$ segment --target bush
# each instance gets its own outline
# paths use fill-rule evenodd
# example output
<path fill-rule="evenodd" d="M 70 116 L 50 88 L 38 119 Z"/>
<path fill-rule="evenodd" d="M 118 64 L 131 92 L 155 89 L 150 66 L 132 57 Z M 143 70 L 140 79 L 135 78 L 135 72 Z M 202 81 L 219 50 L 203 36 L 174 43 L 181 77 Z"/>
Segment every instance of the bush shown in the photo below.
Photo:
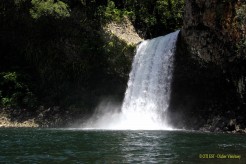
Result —
<path fill-rule="evenodd" d="M 36 106 L 37 100 L 35 96 L 30 90 L 28 87 L 28 85 L 23 82 L 20 77 L 22 75 L 20 75 L 15 72 L 1 72 L 0 75 L 0 106 L 9 108 L 11 107 L 16 108 L 23 107 L 27 107 L 32 108 Z"/>
<path fill-rule="evenodd" d="M 69 9 L 68 5 L 65 3 L 61 1 L 54 2 L 54 0 L 32 0 L 31 2 L 33 6 L 34 7 L 30 9 L 30 13 L 33 18 L 36 19 L 40 18 L 42 16 L 49 16 L 49 15 L 53 16 L 57 18 L 63 18 L 68 17 L 70 16 Z"/>
<path fill-rule="evenodd" d="M 122 11 L 125 13 L 129 13 L 124 15 L 126 15 L 131 18 L 131 19 L 139 33 L 145 38 L 151 38 L 166 34 L 174 31 L 182 27 L 183 21 L 184 0 L 155 0 L 149 1 L 131 0 L 127 0 L 121 3 L 117 2 L 119 1 L 113 0 L 116 5 L 112 6 L 112 10 L 118 7 L 117 12 L 118 14 L 120 9 Z M 114 3 L 110 2 L 109 6 Z"/>

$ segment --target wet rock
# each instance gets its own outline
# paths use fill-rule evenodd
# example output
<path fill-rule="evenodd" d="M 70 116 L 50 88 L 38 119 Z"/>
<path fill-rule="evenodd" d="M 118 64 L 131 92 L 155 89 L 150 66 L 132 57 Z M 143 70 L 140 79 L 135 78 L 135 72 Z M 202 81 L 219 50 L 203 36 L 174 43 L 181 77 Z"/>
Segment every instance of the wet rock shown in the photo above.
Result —
<path fill-rule="evenodd" d="M 233 131 L 236 130 L 236 119 L 231 119 L 228 124 L 227 126 L 229 131 Z"/>

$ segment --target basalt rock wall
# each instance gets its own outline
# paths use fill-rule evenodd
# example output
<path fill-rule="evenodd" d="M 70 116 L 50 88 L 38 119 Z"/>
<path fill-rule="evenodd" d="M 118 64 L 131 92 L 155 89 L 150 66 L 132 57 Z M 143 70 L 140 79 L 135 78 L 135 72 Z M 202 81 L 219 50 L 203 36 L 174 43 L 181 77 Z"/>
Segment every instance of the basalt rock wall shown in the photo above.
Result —
<path fill-rule="evenodd" d="M 246 110 L 246 19 L 246 1 L 234 0 L 186 0 L 184 19 L 184 25 L 179 38 L 176 56 L 171 99 L 170 114 L 172 124 L 180 128 L 184 127 L 194 129 L 199 129 L 211 131 L 233 131 L 241 132 L 245 130 Z"/>

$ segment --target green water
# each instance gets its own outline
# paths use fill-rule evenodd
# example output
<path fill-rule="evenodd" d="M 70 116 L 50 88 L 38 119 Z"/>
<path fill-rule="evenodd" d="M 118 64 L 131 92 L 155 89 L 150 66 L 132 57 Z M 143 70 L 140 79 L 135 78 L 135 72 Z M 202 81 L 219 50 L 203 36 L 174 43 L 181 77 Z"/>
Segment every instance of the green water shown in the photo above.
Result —
<path fill-rule="evenodd" d="M 222 163 L 246 163 L 246 135 L 236 135 L 205 133 L 178 131 L 89 131 L 70 129 L 0 129 L 0 163 L 178 163 Z M 241 155 L 241 159 L 217 158 L 229 154 Z M 210 154 L 210 160 L 205 154 Z M 211 154 L 215 154 L 213 159 Z"/>

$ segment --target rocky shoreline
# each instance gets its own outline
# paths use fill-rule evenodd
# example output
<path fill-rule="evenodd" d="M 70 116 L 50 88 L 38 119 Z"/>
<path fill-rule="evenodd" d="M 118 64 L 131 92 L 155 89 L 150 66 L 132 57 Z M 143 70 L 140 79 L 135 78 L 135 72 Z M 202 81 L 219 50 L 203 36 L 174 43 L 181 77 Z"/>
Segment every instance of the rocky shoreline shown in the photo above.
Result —
<path fill-rule="evenodd" d="M 27 109 L 17 109 L 19 110 L 13 109 L 0 109 L 0 128 L 30 128 L 38 128 L 36 127 L 45 128 L 54 128 L 69 127 L 83 119 L 83 113 L 76 112 L 72 113 L 67 111 L 62 110 L 58 107 L 44 108 L 42 105 L 38 110 L 34 112 L 26 110 Z"/>
<path fill-rule="evenodd" d="M 28 128 L 35 128 L 40 126 L 33 120 L 35 119 L 29 119 L 23 122 L 11 121 L 11 119 L 10 119 L 6 116 L 1 115 L 0 118 L 0 128 L 23 128 L 21 127 Z"/>
<path fill-rule="evenodd" d="M 223 117 L 216 117 L 216 116 L 212 118 L 214 119 L 208 119 L 206 124 L 199 128 L 200 131 L 217 132 L 235 133 L 246 134 L 246 127 L 241 123 L 240 123 L 239 119 L 230 119 Z"/>

